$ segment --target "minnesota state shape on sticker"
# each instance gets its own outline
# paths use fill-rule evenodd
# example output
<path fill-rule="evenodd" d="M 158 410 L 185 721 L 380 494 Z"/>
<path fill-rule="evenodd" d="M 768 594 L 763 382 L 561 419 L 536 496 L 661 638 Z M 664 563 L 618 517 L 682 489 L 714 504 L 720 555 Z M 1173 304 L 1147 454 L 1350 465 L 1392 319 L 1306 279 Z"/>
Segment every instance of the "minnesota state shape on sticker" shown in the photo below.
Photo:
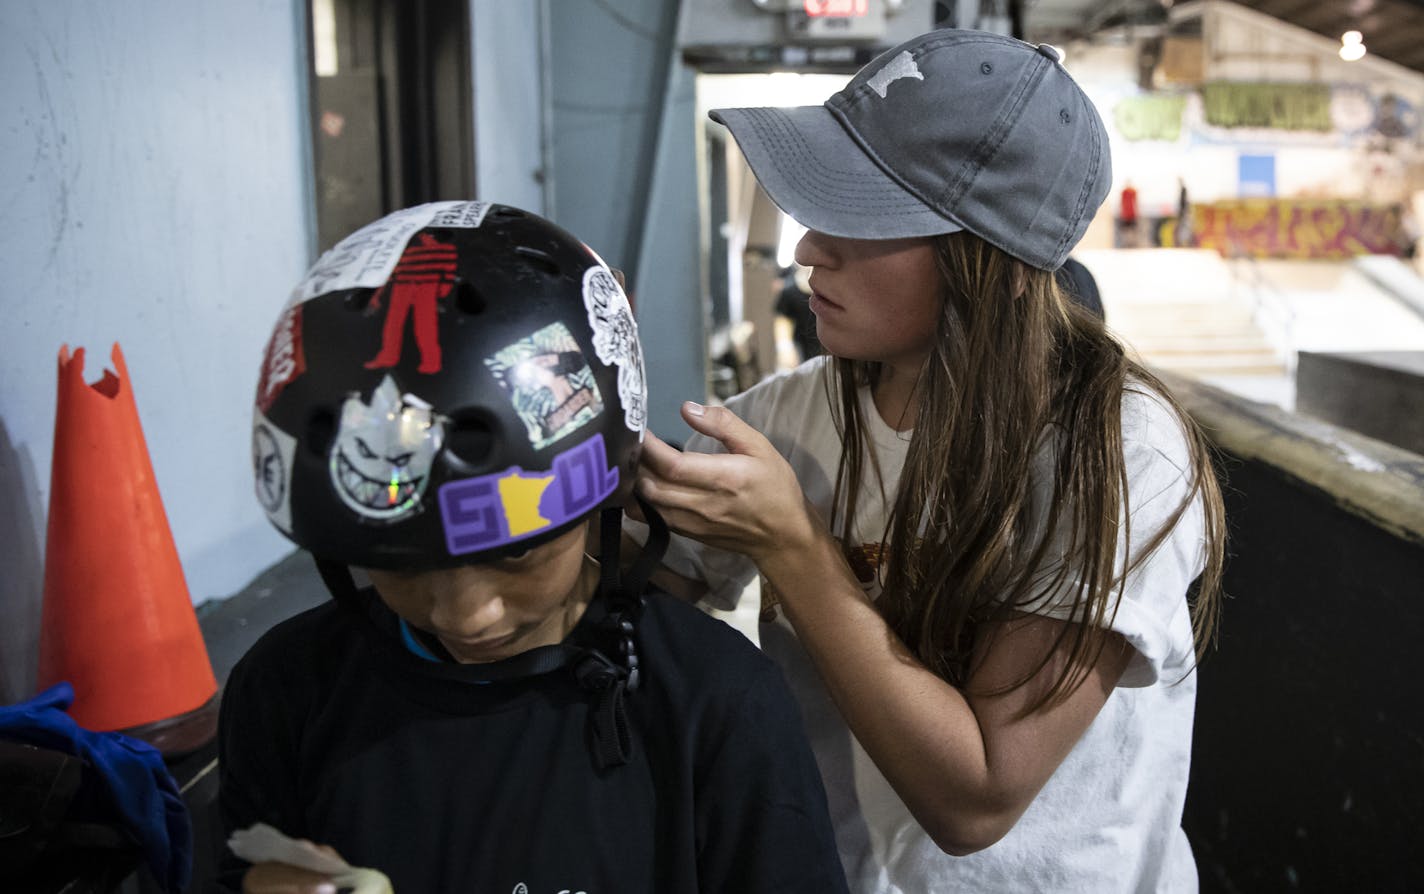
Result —
<path fill-rule="evenodd" d="M 620 470 L 608 467 L 605 443 L 601 432 L 557 455 L 549 472 L 526 472 L 517 465 L 497 473 L 449 482 L 440 487 L 438 500 L 449 553 L 456 555 L 497 548 L 587 516 L 619 488 Z"/>

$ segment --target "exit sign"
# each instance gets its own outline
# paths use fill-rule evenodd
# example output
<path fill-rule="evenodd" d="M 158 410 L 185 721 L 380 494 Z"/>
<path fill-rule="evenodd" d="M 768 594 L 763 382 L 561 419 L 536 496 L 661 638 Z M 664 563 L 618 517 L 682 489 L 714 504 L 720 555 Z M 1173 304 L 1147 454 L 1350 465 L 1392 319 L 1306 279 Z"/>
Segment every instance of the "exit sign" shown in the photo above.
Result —
<path fill-rule="evenodd" d="M 805 15 L 809 18 L 833 18 L 864 17 L 869 13 L 869 0 L 803 0 L 803 7 Z"/>

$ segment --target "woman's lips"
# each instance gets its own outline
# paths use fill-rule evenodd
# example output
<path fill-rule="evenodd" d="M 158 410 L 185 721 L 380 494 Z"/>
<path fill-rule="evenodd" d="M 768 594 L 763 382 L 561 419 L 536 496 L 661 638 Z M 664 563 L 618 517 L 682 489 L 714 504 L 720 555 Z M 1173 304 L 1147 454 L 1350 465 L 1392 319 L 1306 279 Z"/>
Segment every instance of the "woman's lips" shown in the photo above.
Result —
<path fill-rule="evenodd" d="M 839 311 L 843 310 L 842 306 L 827 298 L 819 292 L 813 292 L 809 300 L 809 306 L 812 312 L 817 315 L 830 311 Z"/>

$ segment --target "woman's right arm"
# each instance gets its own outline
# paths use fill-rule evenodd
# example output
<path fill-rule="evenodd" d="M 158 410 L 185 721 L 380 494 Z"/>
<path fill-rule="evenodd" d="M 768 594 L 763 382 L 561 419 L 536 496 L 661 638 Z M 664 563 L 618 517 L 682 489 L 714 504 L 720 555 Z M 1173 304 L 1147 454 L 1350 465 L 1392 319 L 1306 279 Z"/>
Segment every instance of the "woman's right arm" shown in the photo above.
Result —
<path fill-rule="evenodd" d="M 645 445 L 640 493 L 659 507 L 674 529 L 712 546 L 748 555 L 781 597 L 781 604 L 852 732 L 921 825 L 945 852 L 962 855 L 988 846 L 1007 833 L 1095 717 L 1121 675 L 1132 650 L 1120 641 L 1106 649 L 1068 699 L 1024 718 L 1020 699 L 1039 692 L 1061 658 L 1054 650 L 1063 621 L 1030 616 L 983 633 L 979 645 L 990 652 L 971 682 L 971 691 L 991 691 L 1039 670 L 1025 686 L 995 697 L 970 696 L 930 671 L 891 629 L 858 584 L 837 543 L 805 500 L 793 470 L 764 438 L 725 409 L 685 410 L 689 425 L 726 443 L 727 455 L 679 454 L 651 437 Z"/>

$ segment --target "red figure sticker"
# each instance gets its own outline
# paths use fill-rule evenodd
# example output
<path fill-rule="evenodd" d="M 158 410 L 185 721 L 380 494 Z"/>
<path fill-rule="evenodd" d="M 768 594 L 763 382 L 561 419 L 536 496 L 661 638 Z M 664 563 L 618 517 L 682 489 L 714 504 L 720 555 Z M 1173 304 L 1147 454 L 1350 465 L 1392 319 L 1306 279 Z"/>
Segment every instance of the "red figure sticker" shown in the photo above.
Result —
<path fill-rule="evenodd" d="M 441 371 L 442 360 L 438 334 L 438 302 L 452 290 L 456 275 L 457 253 L 453 245 L 439 241 L 430 234 L 420 233 L 416 241 L 407 246 L 387 281 L 374 295 L 369 310 L 376 311 L 384 298 L 389 300 L 383 327 L 381 348 L 377 356 L 363 365 L 368 369 L 392 368 L 401 361 L 406 319 L 413 316 L 415 340 L 420 354 L 419 374 L 431 374 Z"/>
<path fill-rule="evenodd" d="M 300 306 L 293 306 L 284 311 L 275 328 L 266 349 L 256 403 L 264 413 L 268 411 L 284 387 L 305 371 L 305 363 L 302 345 L 302 319 Z"/>

